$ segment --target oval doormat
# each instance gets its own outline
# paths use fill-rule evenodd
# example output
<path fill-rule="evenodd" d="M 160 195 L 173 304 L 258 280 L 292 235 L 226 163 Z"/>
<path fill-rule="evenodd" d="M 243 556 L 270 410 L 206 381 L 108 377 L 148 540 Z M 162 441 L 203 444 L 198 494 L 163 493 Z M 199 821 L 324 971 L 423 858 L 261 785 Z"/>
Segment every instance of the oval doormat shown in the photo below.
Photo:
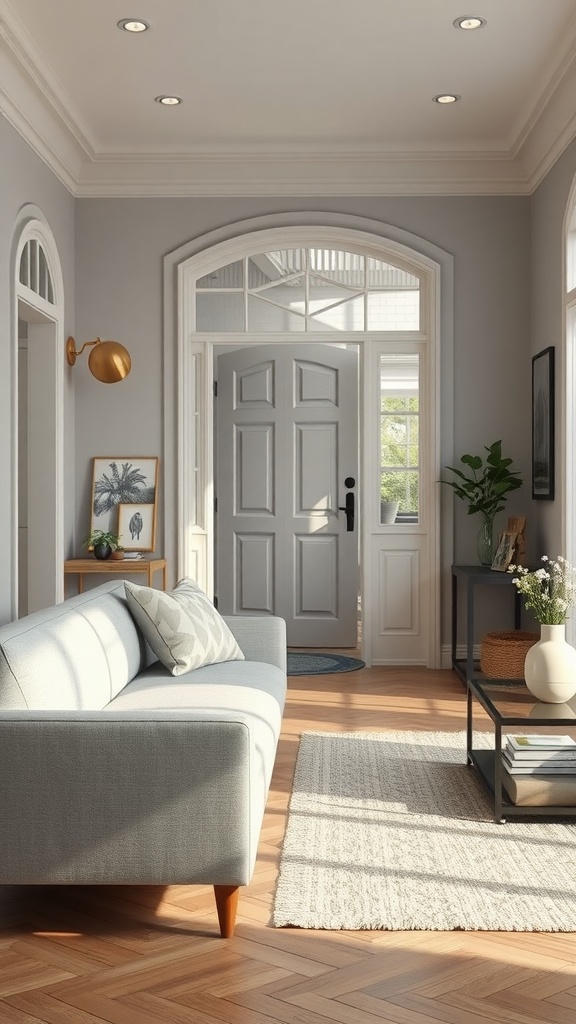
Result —
<path fill-rule="evenodd" d="M 305 652 L 287 652 L 287 676 L 309 675 L 351 672 L 365 667 L 365 663 L 359 659 L 342 655 L 325 653 L 311 654 Z"/>

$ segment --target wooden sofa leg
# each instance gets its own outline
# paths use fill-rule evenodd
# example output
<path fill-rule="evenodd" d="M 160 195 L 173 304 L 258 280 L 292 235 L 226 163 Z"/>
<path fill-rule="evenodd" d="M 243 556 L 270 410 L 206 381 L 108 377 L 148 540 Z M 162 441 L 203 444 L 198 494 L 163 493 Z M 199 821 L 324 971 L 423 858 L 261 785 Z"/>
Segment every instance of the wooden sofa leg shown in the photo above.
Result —
<path fill-rule="evenodd" d="M 219 885 L 214 885 L 214 889 L 218 918 L 222 937 L 227 938 L 232 937 L 234 931 L 236 916 L 239 894 L 239 886 Z"/>

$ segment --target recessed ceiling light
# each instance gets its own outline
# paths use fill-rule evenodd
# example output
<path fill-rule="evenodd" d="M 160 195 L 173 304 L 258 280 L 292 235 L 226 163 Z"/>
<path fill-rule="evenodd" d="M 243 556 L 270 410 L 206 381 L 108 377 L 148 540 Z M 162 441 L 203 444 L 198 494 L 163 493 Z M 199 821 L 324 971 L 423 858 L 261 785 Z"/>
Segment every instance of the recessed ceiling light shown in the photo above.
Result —
<path fill-rule="evenodd" d="M 155 101 L 163 105 L 171 106 L 172 105 L 178 105 L 182 103 L 182 98 L 176 96 L 164 95 L 159 96 L 155 97 Z"/>
<path fill-rule="evenodd" d="M 144 32 L 150 28 L 149 24 L 140 19 L 129 18 L 120 20 L 117 24 L 117 27 L 128 32 L 135 33 L 139 33 Z"/>
<path fill-rule="evenodd" d="M 461 97 L 455 94 L 440 94 L 433 97 L 433 101 L 439 104 L 445 105 L 452 104 L 458 101 Z"/>
<path fill-rule="evenodd" d="M 477 16 L 465 16 L 456 19 L 453 23 L 454 27 L 466 30 L 474 30 L 485 26 L 486 20 Z"/>

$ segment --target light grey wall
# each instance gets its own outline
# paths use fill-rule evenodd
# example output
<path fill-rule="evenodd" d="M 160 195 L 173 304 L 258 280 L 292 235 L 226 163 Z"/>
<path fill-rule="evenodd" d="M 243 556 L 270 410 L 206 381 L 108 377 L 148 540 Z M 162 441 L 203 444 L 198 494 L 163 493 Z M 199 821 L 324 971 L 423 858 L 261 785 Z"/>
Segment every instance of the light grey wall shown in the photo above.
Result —
<path fill-rule="evenodd" d="M 531 346 L 533 355 L 551 345 L 555 346 L 556 380 L 556 416 L 555 420 L 556 452 L 555 470 L 556 474 L 555 500 L 533 502 L 537 508 L 538 530 L 538 554 L 547 553 L 551 556 L 566 553 L 560 550 L 562 525 L 562 508 L 564 497 L 563 434 L 561 394 L 566 379 L 564 356 L 563 312 L 565 289 L 563 277 L 563 240 L 564 220 L 571 188 L 576 174 L 576 140 L 563 153 L 532 198 L 531 269 Z"/>
<path fill-rule="evenodd" d="M 43 212 L 55 238 L 62 267 L 66 299 L 65 328 L 72 333 L 74 308 L 74 199 L 4 118 L 0 115 L 0 479 L 2 483 L 0 502 L 0 532 L 5 540 L 11 536 L 12 512 L 15 502 L 12 486 L 13 423 L 16 397 L 11 393 L 16 346 L 17 322 L 13 300 L 13 247 L 15 226 L 19 210 L 27 204 L 33 204 Z M 67 442 L 66 465 L 66 539 L 72 536 L 74 514 L 73 401 L 70 388 L 66 387 L 65 421 Z M 0 623 L 10 620 L 13 585 L 9 544 L 0 545 Z"/>
<path fill-rule="evenodd" d="M 324 212 L 326 225 L 335 224 L 340 214 L 366 218 L 409 231 L 449 252 L 454 258 L 454 456 L 483 450 L 484 445 L 502 437 L 505 449 L 528 482 L 530 467 L 530 360 L 529 356 L 530 200 L 526 197 L 387 198 L 293 199 L 82 199 L 77 202 L 77 333 L 83 340 L 98 334 L 123 341 L 134 356 L 131 377 L 104 392 L 83 367 L 77 374 L 76 468 L 77 480 L 78 538 L 88 528 L 91 463 L 93 455 L 162 455 L 162 257 L 200 234 L 253 217 L 300 211 Z M 456 501 L 454 550 L 444 550 L 443 642 L 449 636 L 449 566 L 452 561 L 476 562 L 475 537 L 480 524 Z M 511 514 L 527 513 L 531 497 L 528 485 L 513 495 L 506 510 Z M 162 553 L 163 537 L 160 529 L 156 549 Z M 452 451 L 444 452 L 442 463 L 452 460 Z"/>

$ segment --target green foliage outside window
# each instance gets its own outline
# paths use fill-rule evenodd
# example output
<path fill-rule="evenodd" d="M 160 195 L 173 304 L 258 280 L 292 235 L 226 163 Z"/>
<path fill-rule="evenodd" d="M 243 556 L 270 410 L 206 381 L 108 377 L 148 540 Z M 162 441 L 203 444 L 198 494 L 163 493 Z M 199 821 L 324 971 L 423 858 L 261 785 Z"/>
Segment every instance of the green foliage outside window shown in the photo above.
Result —
<path fill-rule="evenodd" d="M 415 472 L 404 472 L 390 473 L 382 472 L 381 477 L 381 500 L 388 501 L 399 501 L 399 512 L 417 514 L 419 507 L 419 474 Z"/>
<path fill-rule="evenodd" d="M 381 395 L 381 426 L 380 447 L 381 483 L 380 492 L 382 501 L 399 501 L 399 512 L 417 514 L 419 507 L 419 401 L 418 396 L 393 396 Z"/>

